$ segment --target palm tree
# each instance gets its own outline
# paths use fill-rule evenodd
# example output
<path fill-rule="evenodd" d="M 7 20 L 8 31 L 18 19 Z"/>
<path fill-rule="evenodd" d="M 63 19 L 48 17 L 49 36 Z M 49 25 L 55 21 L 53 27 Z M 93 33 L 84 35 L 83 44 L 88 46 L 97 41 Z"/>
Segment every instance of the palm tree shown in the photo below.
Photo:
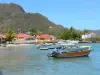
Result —
<path fill-rule="evenodd" d="M 8 30 L 5 35 L 6 35 L 6 41 L 9 41 L 9 43 L 16 37 L 16 33 L 13 31 L 15 30 L 9 29 Z"/>

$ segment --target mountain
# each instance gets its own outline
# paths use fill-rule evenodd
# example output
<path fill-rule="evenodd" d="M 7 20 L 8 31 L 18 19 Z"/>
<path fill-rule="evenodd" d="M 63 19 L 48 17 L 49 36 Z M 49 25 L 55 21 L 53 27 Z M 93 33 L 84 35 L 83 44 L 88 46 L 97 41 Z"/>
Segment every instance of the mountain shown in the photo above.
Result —
<path fill-rule="evenodd" d="M 0 4 L 0 24 L 4 23 L 5 21 L 6 23 L 6 20 L 10 19 L 12 15 L 16 14 L 17 13 L 24 13 L 25 12 L 22 7 L 16 4 L 10 3 L 11 4 L 7 4 L 3 3 L 5 4 Z"/>
<path fill-rule="evenodd" d="M 10 28 L 15 30 L 17 32 L 19 30 L 23 32 L 27 32 L 29 28 L 35 28 L 40 30 L 41 32 L 46 33 L 50 33 L 56 35 L 62 32 L 62 31 L 67 28 L 62 27 L 64 26 L 58 25 L 50 21 L 49 20 L 49 19 L 39 13 L 29 13 L 25 12 L 23 8 L 19 5 L 12 3 L 8 4 L 0 4 L 0 32 L 4 33 L 5 32 Z M 53 28 L 48 28 L 51 27 Z"/>
<path fill-rule="evenodd" d="M 92 32 L 96 34 L 96 35 L 100 35 L 100 29 L 98 30 L 89 30 L 87 31 Z"/>

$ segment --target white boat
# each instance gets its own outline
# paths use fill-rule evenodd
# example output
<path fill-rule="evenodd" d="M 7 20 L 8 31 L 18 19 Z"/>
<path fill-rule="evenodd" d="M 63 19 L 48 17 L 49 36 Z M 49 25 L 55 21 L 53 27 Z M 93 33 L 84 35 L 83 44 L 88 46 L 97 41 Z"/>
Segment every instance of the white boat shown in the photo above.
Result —
<path fill-rule="evenodd" d="M 64 39 L 63 41 L 60 41 L 56 44 L 63 46 L 74 45 L 76 44 L 72 43 L 71 43 L 67 41 L 67 43 Z"/>
<path fill-rule="evenodd" d="M 69 43 L 76 44 L 80 42 L 76 40 L 69 40 Z"/>
<path fill-rule="evenodd" d="M 42 45 L 38 48 L 41 50 L 48 50 L 48 47 L 44 45 Z"/>
<path fill-rule="evenodd" d="M 59 40 L 58 43 L 69 43 L 76 44 L 80 42 L 77 40 Z"/>

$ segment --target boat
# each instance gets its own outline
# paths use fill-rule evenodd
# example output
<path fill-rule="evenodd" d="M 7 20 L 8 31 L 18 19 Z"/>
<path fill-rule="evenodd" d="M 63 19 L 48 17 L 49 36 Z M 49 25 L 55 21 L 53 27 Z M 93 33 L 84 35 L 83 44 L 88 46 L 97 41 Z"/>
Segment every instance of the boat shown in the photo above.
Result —
<path fill-rule="evenodd" d="M 48 50 L 48 47 L 46 45 L 42 44 L 37 44 L 36 47 L 37 45 L 37 49 L 44 50 Z"/>
<path fill-rule="evenodd" d="M 91 46 L 80 46 L 74 45 L 70 45 L 64 48 L 62 46 L 59 50 L 59 48 L 57 48 L 53 51 L 52 52 L 47 54 L 48 57 L 53 57 L 57 58 L 64 57 L 77 57 L 88 56 L 92 50 Z"/>
<path fill-rule="evenodd" d="M 52 45 L 47 47 L 49 48 L 47 49 L 54 49 L 58 46 L 56 45 Z"/>
<path fill-rule="evenodd" d="M 7 47 L 7 44 L 0 44 L 1 47 Z"/>
<path fill-rule="evenodd" d="M 51 43 L 44 43 L 44 45 L 49 46 L 54 45 Z"/>
<path fill-rule="evenodd" d="M 45 44 L 43 43 L 35 45 L 37 46 L 37 49 L 43 50 L 54 49 L 55 47 L 56 46 L 51 43 L 47 44 L 46 42 Z"/>
<path fill-rule="evenodd" d="M 77 40 L 66 40 L 67 43 L 78 44 L 80 42 Z"/>
<path fill-rule="evenodd" d="M 78 44 L 80 42 L 76 40 L 59 40 L 58 43 L 60 45 L 72 44 Z"/>
<path fill-rule="evenodd" d="M 93 38 L 92 43 L 96 43 L 96 39 L 94 39 Z"/>
<path fill-rule="evenodd" d="M 38 48 L 41 50 L 48 50 L 48 47 L 44 45 L 43 45 Z"/>
<path fill-rule="evenodd" d="M 38 50 L 41 46 L 41 44 L 38 44 L 36 46 Z"/>
<path fill-rule="evenodd" d="M 40 50 L 48 50 L 48 48 L 40 48 Z"/>

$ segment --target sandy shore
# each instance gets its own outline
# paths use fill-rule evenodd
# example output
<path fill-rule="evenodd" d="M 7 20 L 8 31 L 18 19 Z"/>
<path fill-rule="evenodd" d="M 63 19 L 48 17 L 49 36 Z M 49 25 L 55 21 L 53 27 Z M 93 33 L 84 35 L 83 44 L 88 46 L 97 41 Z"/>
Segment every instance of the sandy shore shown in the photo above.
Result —
<path fill-rule="evenodd" d="M 34 45 L 32 44 L 8 44 L 7 47 L 14 46 L 25 46 Z"/>
<path fill-rule="evenodd" d="M 0 48 L 14 47 L 23 46 L 27 46 L 36 45 L 34 44 L 6 44 L 8 45 L 4 45 L 0 46 Z"/>

